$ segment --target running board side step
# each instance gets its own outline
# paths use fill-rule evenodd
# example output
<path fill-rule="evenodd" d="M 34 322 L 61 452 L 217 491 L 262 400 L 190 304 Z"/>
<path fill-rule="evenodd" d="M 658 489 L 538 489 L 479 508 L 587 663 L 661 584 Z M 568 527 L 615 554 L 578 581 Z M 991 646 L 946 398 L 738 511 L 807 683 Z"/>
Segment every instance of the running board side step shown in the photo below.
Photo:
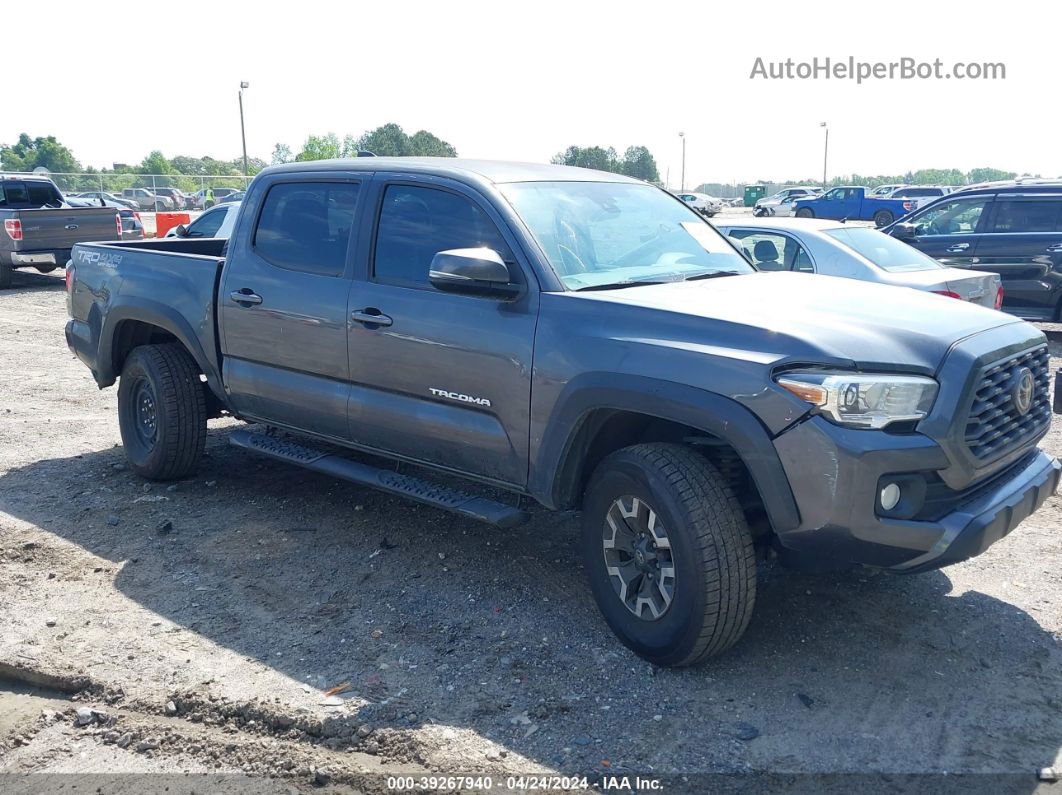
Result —
<path fill-rule="evenodd" d="M 360 463 L 339 455 L 314 449 L 283 439 L 243 430 L 234 430 L 229 438 L 232 445 L 264 455 L 273 459 L 300 466 L 324 474 L 400 496 L 446 510 L 502 528 L 511 528 L 527 522 L 530 518 L 527 512 L 506 504 L 470 494 L 414 477 Z"/>

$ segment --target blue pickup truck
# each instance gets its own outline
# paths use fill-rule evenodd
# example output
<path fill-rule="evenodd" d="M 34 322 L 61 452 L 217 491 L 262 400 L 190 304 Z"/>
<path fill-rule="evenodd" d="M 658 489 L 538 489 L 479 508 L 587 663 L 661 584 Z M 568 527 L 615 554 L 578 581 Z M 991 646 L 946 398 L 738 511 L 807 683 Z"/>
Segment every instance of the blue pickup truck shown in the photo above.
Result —
<path fill-rule="evenodd" d="M 886 226 L 903 217 L 916 208 L 916 202 L 910 199 L 888 199 L 872 197 L 866 187 L 846 186 L 834 188 L 822 195 L 794 201 L 794 211 L 796 216 L 809 218 L 813 217 L 834 220 L 872 220 L 878 228 Z"/>

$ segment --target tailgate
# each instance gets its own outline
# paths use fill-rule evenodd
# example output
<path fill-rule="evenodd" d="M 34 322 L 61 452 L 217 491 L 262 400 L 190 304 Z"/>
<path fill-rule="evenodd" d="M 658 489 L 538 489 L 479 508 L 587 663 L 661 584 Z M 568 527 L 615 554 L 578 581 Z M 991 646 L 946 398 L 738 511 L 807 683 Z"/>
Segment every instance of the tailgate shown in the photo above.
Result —
<path fill-rule="evenodd" d="M 68 208 L 25 210 L 18 211 L 18 217 L 21 221 L 23 238 L 16 250 L 25 251 L 70 249 L 79 242 L 115 240 L 118 236 L 118 227 L 115 219 L 117 212 L 116 208 L 100 207 L 96 208 Z"/>

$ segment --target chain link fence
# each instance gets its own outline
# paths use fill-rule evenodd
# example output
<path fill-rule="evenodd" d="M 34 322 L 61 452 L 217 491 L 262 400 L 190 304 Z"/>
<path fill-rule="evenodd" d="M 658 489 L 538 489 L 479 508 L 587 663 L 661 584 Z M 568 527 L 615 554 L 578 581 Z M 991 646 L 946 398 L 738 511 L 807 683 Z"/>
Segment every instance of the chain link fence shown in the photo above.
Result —
<path fill-rule="evenodd" d="M 6 176 L 43 177 L 51 179 L 65 196 L 76 198 L 81 194 L 87 194 L 83 198 L 98 200 L 101 194 L 134 204 L 142 211 L 156 211 L 202 210 L 228 196 L 246 189 L 252 177 L 233 176 L 156 174 L 116 173 L 65 173 L 40 170 L 33 173 L 2 172 Z"/>

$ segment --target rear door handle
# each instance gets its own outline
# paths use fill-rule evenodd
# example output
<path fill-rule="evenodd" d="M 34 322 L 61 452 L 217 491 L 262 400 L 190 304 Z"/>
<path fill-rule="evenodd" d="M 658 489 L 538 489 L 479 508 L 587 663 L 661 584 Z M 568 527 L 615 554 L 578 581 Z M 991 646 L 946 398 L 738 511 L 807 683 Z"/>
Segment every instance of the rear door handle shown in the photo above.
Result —
<path fill-rule="evenodd" d="M 1062 253 L 1062 244 L 1054 245 L 1050 246 L 1045 250 L 1049 253 Z"/>
<path fill-rule="evenodd" d="M 356 322 L 369 326 L 377 326 L 382 327 L 391 326 L 393 322 L 392 318 L 382 313 L 377 309 L 370 307 L 362 310 L 356 310 L 351 313 L 351 319 Z"/>
<path fill-rule="evenodd" d="M 968 249 L 970 244 L 968 243 L 958 243 L 960 244 L 955 244 L 947 248 L 946 251 L 950 253 L 958 253 L 964 251 Z"/>
<path fill-rule="evenodd" d="M 234 302 L 246 306 L 257 305 L 263 302 L 263 298 L 248 288 L 242 288 L 241 290 L 230 292 L 230 299 Z"/>

